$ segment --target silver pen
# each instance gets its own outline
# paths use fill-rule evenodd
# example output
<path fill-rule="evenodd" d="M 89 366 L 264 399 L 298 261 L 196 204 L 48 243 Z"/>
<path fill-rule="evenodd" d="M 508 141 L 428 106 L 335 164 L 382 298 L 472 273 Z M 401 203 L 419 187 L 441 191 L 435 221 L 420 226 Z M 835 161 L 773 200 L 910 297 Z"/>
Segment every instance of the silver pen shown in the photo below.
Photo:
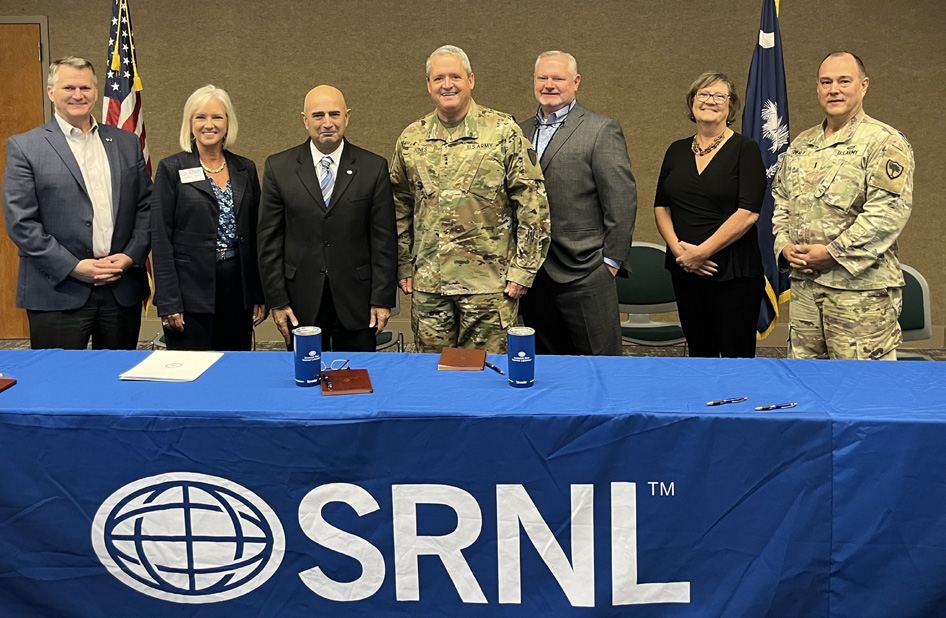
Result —
<path fill-rule="evenodd" d="M 795 407 L 798 403 L 793 402 L 789 403 L 784 403 L 755 407 L 754 409 L 757 411 L 768 411 L 784 409 L 791 408 Z"/>

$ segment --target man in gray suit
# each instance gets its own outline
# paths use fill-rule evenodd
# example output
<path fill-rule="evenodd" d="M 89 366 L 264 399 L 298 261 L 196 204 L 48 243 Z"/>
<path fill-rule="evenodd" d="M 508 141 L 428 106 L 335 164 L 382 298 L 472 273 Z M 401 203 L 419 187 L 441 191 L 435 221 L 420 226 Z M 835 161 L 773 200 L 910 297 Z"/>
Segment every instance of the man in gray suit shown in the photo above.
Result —
<path fill-rule="evenodd" d="M 46 92 L 55 109 L 54 117 L 44 125 L 7 140 L 7 161 L 3 184 L 3 211 L 8 234 L 19 249 L 19 262 L 16 305 L 27 310 L 32 348 L 86 349 L 90 338 L 95 349 L 135 349 L 141 320 L 141 301 L 148 297 L 149 287 L 143 265 L 150 248 L 149 203 L 152 185 L 138 139 L 133 133 L 96 123 L 90 114 L 98 98 L 94 69 L 86 59 L 69 57 L 51 63 Z"/>
<path fill-rule="evenodd" d="M 527 138 L 531 138 L 543 169 L 551 216 L 552 241 L 548 256 L 520 308 L 525 324 L 536 329 L 536 353 L 579 355 L 621 355 L 621 334 L 615 277 L 624 266 L 629 254 L 637 207 L 636 188 L 621 126 L 615 119 L 585 109 L 575 99 L 581 79 L 574 56 L 560 50 L 541 53 L 535 64 L 534 86 L 539 108 L 535 116 L 520 124 Z"/>

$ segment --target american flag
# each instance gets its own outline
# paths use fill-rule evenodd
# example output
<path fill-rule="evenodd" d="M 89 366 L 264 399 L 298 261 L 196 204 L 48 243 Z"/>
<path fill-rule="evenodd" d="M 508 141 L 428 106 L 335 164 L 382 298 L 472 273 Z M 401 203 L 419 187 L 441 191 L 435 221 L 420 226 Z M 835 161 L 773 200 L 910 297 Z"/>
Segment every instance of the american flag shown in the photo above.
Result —
<path fill-rule="evenodd" d="M 143 89 L 137 67 L 135 47 L 128 0 L 114 0 L 112 9 L 105 91 L 103 102 L 103 116 L 105 124 L 119 127 L 134 133 L 139 136 L 149 174 L 151 172 L 151 162 L 146 137 L 146 132 L 141 108 L 142 100 L 140 93 Z"/>
<path fill-rule="evenodd" d="M 141 110 L 142 100 L 140 93 L 143 89 L 137 67 L 136 52 L 128 0 L 113 0 L 105 89 L 102 117 L 105 124 L 115 126 L 134 133 L 139 137 L 148 173 L 153 173 L 147 142 L 145 126 Z M 147 300 L 143 303 L 146 315 L 150 309 L 154 291 L 154 287 L 150 257 L 146 260 L 145 269 L 148 275 L 151 292 Z"/>

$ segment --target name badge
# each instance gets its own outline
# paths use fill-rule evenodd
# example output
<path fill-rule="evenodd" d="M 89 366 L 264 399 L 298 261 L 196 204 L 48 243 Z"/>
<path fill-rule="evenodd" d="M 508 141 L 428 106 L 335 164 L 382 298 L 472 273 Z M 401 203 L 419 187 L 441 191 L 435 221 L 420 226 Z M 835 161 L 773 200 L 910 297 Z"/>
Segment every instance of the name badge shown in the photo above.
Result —
<path fill-rule="evenodd" d="M 179 170 L 180 179 L 182 183 L 191 183 L 204 180 L 205 176 L 203 170 L 199 167 Z"/>

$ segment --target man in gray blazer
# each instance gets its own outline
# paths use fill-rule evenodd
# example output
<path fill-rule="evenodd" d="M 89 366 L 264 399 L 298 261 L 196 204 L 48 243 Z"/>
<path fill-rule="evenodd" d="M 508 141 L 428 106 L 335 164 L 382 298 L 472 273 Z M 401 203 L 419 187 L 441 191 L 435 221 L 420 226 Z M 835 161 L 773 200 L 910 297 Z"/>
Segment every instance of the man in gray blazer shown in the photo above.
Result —
<path fill-rule="evenodd" d="M 551 216 L 552 241 L 548 256 L 520 308 L 525 324 L 536 329 L 536 353 L 579 355 L 621 355 L 621 335 L 615 279 L 628 257 L 637 209 L 636 187 L 621 126 L 615 119 L 585 109 L 575 99 L 581 79 L 574 56 L 560 50 L 541 53 L 535 64 L 534 85 L 539 108 L 535 116 L 520 124 L 526 137 L 532 139 L 544 174 Z"/>
<path fill-rule="evenodd" d="M 141 320 L 141 301 L 148 297 L 149 287 L 143 266 L 150 248 L 149 203 L 152 185 L 138 139 L 133 133 L 96 123 L 90 114 L 98 98 L 94 69 L 85 58 L 69 57 L 51 63 L 46 91 L 56 110 L 51 121 L 26 133 L 10 137 L 7 143 L 7 161 L 3 184 L 3 209 L 7 232 L 20 251 L 16 305 L 27 310 L 32 348 L 85 349 L 91 336 L 93 349 L 135 349 Z"/>

